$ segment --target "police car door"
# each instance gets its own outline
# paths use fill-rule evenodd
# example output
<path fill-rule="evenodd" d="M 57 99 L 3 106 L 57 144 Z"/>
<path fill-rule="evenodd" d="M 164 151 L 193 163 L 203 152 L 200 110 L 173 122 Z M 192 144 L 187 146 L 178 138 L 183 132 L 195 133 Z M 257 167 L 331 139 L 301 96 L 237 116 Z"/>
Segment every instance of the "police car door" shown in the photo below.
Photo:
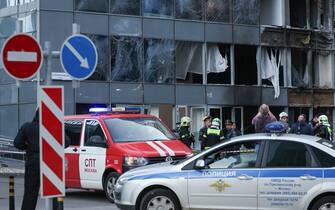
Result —
<path fill-rule="evenodd" d="M 85 127 L 84 140 L 80 148 L 80 176 L 82 188 L 95 189 L 103 189 L 102 184 L 102 178 L 105 168 L 107 143 L 106 136 L 98 120 L 85 120 Z"/>
<path fill-rule="evenodd" d="M 205 168 L 197 170 L 195 165 L 195 170 L 191 170 L 189 173 L 188 185 L 189 201 L 191 209 L 223 209 L 248 210 L 257 209 L 257 183 L 259 172 L 259 168 L 257 167 L 260 163 L 259 153 L 260 155 L 261 142 L 257 141 L 242 141 L 244 142 L 233 143 L 222 147 L 201 157 L 205 162 Z"/>
<path fill-rule="evenodd" d="M 317 190 L 321 183 L 323 174 L 322 169 L 318 168 L 316 162 L 311 154 L 310 148 L 304 144 L 299 142 L 290 141 L 268 140 L 266 148 L 259 179 L 259 187 L 258 197 L 259 209 L 266 210 L 270 210 L 288 209 L 292 210 L 303 209 L 301 202 L 303 197 L 307 194 L 309 190 Z"/>

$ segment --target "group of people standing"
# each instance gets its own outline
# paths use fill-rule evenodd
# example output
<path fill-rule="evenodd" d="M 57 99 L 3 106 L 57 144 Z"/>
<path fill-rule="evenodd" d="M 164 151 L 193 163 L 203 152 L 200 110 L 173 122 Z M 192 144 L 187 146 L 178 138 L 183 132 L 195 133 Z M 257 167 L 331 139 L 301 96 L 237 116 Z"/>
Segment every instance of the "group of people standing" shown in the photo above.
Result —
<path fill-rule="evenodd" d="M 329 140 L 329 141 L 333 141 L 333 137 L 332 129 L 327 116 L 325 115 L 315 116 L 311 122 L 308 122 L 305 114 L 300 114 L 296 122 L 292 124 L 289 123 L 289 115 L 285 112 L 281 112 L 279 115 L 279 121 L 282 122 L 285 127 L 285 132 L 295 134 L 312 135 Z M 270 110 L 268 105 L 264 104 L 260 106 L 259 111 L 252 121 L 252 125 L 254 126 L 256 133 L 264 133 L 266 125 L 269 123 L 277 121 L 276 117 L 272 114 Z"/>
<path fill-rule="evenodd" d="M 211 116 L 205 116 L 203 119 L 203 127 L 199 131 L 199 141 L 201 145 L 201 150 L 207 149 L 223 141 L 231 138 L 237 136 L 241 135 L 241 132 L 236 128 L 236 124 L 230 120 L 225 120 L 225 127 L 222 131 L 221 127 L 222 121 L 218 118 L 214 118 L 213 120 Z M 191 119 L 186 116 L 181 118 L 179 133 L 180 138 L 189 148 L 195 141 L 195 136 L 191 133 L 190 128 Z"/>
<path fill-rule="evenodd" d="M 278 121 L 284 125 L 286 134 L 287 133 L 309 135 L 314 135 L 328 140 L 333 142 L 333 137 L 332 129 L 329 122 L 328 117 L 325 115 L 315 116 L 311 122 L 308 122 L 305 114 L 300 114 L 296 122 L 292 124 L 289 123 L 289 115 L 285 112 L 281 112 L 279 115 L 279 120 L 272 114 L 268 105 L 262 104 L 259 108 L 259 110 L 252 120 L 251 124 L 254 126 L 255 133 L 266 133 L 266 125 L 273 122 Z M 201 145 L 201 150 L 205 150 L 225 140 L 241 135 L 241 132 L 236 128 L 236 124 L 230 120 L 226 120 L 224 129 L 221 129 L 221 120 L 218 118 L 211 119 L 213 118 L 210 116 L 205 116 L 203 119 L 203 127 L 199 131 L 199 141 Z M 191 118 L 186 116 L 181 118 L 179 133 L 179 136 L 182 142 L 191 148 L 195 141 L 195 137 L 190 130 Z"/>

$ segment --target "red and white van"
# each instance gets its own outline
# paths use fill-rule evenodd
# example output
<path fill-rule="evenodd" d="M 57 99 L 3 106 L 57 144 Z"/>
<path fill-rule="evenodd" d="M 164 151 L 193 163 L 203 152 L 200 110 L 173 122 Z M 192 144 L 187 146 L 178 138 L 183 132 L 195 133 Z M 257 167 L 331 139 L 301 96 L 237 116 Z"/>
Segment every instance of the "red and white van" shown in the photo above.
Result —
<path fill-rule="evenodd" d="M 111 201 L 114 200 L 112 191 L 117 178 L 123 173 L 133 168 L 160 162 L 184 159 L 188 156 L 192 155 L 192 151 L 180 141 L 176 139 L 175 135 L 157 118 L 153 116 L 144 114 L 138 114 L 133 111 L 114 111 L 109 112 L 97 113 L 86 115 L 65 116 L 65 137 L 70 146 L 65 149 L 66 163 L 66 188 L 74 188 L 104 190 L 107 198 Z"/>

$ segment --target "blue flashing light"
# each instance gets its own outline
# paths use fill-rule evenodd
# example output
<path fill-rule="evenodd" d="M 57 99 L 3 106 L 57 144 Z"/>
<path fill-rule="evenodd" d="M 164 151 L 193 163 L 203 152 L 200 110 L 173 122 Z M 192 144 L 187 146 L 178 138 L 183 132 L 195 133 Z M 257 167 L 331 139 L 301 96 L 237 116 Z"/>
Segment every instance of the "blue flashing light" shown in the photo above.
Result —
<path fill-rule="evenodd" d="M 96 113 L 107 112 L 111 112 L 112 111 L 111 108 L 107 108 L 97 107 L 93 107 L 95 108 L 90 108 L 89 111 L 91 113 Z"/>
<path fill-rule="evenodd" d="M 284 133 L 286 129 L 284 124 L 280 122 L 273 122 L 268 124 L 267 124 L 265 128 L 267 134 L 268 133 L 275 134 L 279 134 Z"/>
<path fill-rule="evenodd" d="M 141 108 L 139 107 L 119 107 L 107 108 L 99 107 L 89 108 L 89 113 L 93 114 L 97 114 L 116 113 L 135 113 L 133 114 L 141 113 Z"/>

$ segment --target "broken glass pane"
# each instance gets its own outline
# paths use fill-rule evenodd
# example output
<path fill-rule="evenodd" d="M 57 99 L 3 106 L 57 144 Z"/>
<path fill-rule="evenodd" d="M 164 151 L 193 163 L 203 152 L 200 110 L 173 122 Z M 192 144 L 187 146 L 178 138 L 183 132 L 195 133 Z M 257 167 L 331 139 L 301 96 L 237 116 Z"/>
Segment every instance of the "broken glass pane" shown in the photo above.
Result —
<path fill-rule="evenodd" d="M 23 32 L 29 33 L 27 32 L 32 32 L 36 31 L 36 12 L 28 12 L 30 13 L 25 13 L 20 15 L 19 20 L 22 21 L 22 28 Z"/>
<path fill-rule="evenodd" d="M 155 83 L 173 83 L 174 79 L 174 51 L 175 53 L 174 41 L 170 40 L 163 40 L 149 39 L 145 41 L 145 56 L 144 77 L 146 82 Z"/>
<path fill-rule="evenodd" d="M 203 12 L 202 1 L 196 0 L 176 0 L 176 18 L 179 19 L 183 19 L 202 20 L 203 18 Z"/>
<path fill-rule="evenodd" d="M 173 17 L 173 0 L 144 0 L 143 3 L 143 15 L 146 16 L 168 17 Z"/>
<path fill-rule="evenodd" d="M 230 0 L 207 0 L 206 3 L 206 20 L 212 22 L 230 22 L 231 13 L 230 6 Z"/>
<path fill-rule="evenodd" d="M 109 4 L 108 0 L 75 0 L 75 10 L 93 12 L 97 12 L 108 13 Z"/>
<path fill-rule="evenodd" d="M 112 81 L 136 82 L 140 82 L 142 79 L 141 74 L 141 70 L 143 66 L 143 42 L 141 38 L 133 37 L 126 37 L 112 36 L 111 41 L 111 65 L 112 73 L 111 77 Z"/>
<path fill-rule="evenodd" d="M 92 75 L 87 79 L 89 80 L 99 80 L 106 81 L 108 78 L 109 73 L 108 68 L 109 70 L 109 53 L 108 38 L 107 36 L 97 35 L 87 34 L 87 35 L 92 41 L 95 45 L 97 49 L 98 57 L 98 61 L 96 69 Z"/>
<path fill-rule="evenodd" d="M 116 14 L 133 15 L 140 15 L 140 0 L 111 0 L 110 3 L 110 11 L 112 14 Z"/>
<path fill-rule="evenodd" d="M 255 25 L 259 24 L 260 14 L 260 1 L 258 0 L 234 0 L 233 15 L 233 22 L 237 24 L 242 24 Z"/>

